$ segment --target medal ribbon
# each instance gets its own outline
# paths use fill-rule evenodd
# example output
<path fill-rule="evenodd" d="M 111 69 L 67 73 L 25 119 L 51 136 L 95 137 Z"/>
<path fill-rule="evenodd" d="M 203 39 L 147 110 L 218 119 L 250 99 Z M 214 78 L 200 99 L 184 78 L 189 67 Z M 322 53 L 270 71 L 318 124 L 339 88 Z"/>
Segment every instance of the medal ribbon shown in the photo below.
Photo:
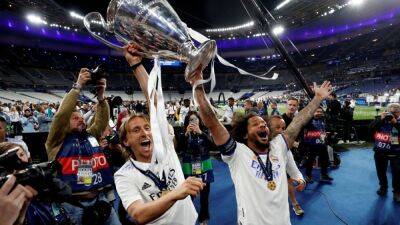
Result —
<path fill-rule="evenodd" d="M 273 180 L 272 171 L 272 164 L 269 159 L 269 152 L 267 155 L 266 164 L 263 163 L 261 158 L 257 152 L 253 151 L 256 156 L 260 166 L 268 182 Z"/>
<path fill-rule="evenodd" d="M 163 178 L 162 180 L 158 177 L 151 171 L 150 170 L 146 170 L 146 171 L 139 168 L 135 165 L 131 159 L 130 160 L 131 164 L 140 172 L 147 177 L 151 179 L 158 188 L 160 191 L 164 191 L 168 188 L 164 171 L 162 173 Z"/>

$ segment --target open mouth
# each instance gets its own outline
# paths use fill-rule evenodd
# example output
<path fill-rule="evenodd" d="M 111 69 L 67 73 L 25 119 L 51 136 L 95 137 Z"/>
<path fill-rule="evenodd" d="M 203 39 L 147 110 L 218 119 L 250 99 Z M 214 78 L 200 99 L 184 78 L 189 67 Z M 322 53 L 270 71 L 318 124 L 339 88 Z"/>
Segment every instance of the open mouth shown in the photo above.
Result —
<path fill-rule="evenodd" d="M 145 148 L 149 148 L 151 143 L 151 141 L 147 139 L 148 140 L 143 140 L 140 144 L 141 146 Z"/>
<path fill-rule="evenodd" d="M 259 131 L 261 132 L 257 132 L 257 135 L 261 138 L 267 138 L 268 134 L 266 131 Z"/>

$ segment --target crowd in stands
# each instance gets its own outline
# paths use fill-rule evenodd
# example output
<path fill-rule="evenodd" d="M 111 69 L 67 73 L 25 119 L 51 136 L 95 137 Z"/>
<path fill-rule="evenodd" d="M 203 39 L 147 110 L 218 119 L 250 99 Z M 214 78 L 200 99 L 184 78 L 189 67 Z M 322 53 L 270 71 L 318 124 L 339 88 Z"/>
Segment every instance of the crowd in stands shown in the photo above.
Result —
<path fill-rule="evenodd" d="M 374 92 L 381 89 L 391 89 L 395 84 L 389 81 L 397 79 L 390 77 L 400 75 L 399 39 L 392 28 L 385 30 L 355 37 L 353 39 L 314 49 L 309 49 L 300 56 L 293 55 L 300 65 L 301 70 L 307 80 L 320 82 L 327 79 L 331 80 L 335 86 L 349 88 L 342 92 L 347 94 L 367 92 Z M 110 83 L 108 89 L 113 90 L 122 90 L 129 89 L 135 91 L 140 91 L 139 85 L 129 76 L 123 58 L 114 56 L 89 55 L 49 50 L 31 47 L 20 47 L 12 45 L 2 45 L 0 50 L 4 53 L 0 56 L 0 85 L 3 89 L 18 88 L 30 88 L 46 90 L 57 89 L 67 90 L 70 82 L 76 79 L 76 72 L 82 67 L 94 68 L 101 64 L 105 64 L 110 74 Z M 230 70 L 217 64 L 216 70 L 217 74 L 217 85 L 215 90 L 239 89 L 268 90 L 281 90 L 288 89 L 288 84 L 293 83 L 294 79 L 287 70 L 286 65 L 280 58 L 268 59 L 256 58 L 256 60 L 248 60 L 244 57 L 227 59 L 241 67 L 252 72 L 260 72 L 271 66 L 277 66 L 276 70 L 281 76 L 275 81 L 259 81 L 255 85 L 253 77 L 239 76 Z M 190 86 L 184 81 L 183 72 L 184 67 L 164 67 L 163 72 L 163 82 L 164 90 L 181 92 L 190 90 Z M 371 79 L 367 84 L 357 84 L 356 80 Z M 289 90 L 299 90 L 300 86 L 294 87 Z M 152 63 L 144 63 L 148 65 Z"/>

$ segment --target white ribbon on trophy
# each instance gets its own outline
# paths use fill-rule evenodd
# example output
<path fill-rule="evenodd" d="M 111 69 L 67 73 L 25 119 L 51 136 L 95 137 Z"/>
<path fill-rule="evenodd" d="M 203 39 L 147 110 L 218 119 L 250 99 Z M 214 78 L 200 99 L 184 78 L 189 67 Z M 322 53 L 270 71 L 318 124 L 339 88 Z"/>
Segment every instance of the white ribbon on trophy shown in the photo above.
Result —
<path fill-rule="evenodd" d="M 225 66 L 236 69 L 241 75 L 253 76 L 259 79 L 266 80 L 273 80 L 277 79 L 279 75 L 275 72 L 272 77 L 264 77 L 267 75 L 275 68 L 275 66 L 271 67 L 268 71 L 263 74 L 258 75 L 251 73 L 248 72 L 234 65 L 226 60 L 217 53 L 216 56 L 219 62 Z M 214 59 L 212 59 L 211 62 L 211 70 L 209 78 L 205 80 L 200 80 L 196 82 L 193 86 L 192 90 L 193 94 L 193 99 L 196 106 L 197 102 L 194 96 L 194 92 L 196 87 L 199 85 L 211 82 L 210 90 L 210 94 L 212 92 L 214 88 L 216 83 L 216 79 L 214 65 Z M 201 44 L 206 42 L 211 40 L 202 34 L 190 28 L 188 28 L 188 30 L 190 37 Z"/>
<path fill-rule="evenodd" d="M 173 141 L 171 139 L 169 133 L 168 122 L 166 116 L 164 104 L 164 100 L 162 88 L 161 75 L 161 65 L 158 57 L 154 57 L 154 64 L 153 68 L 150 73 L 148 81 L 148 90 L 150 115 L 150 119 L 153 141 L 153 153 L 151 163 L 155 166 L 156 172 L 158 172 L 160 177 L 162 177 L 162 173 L 166 168 L 169 157 L 173 157 L 173 162 L 179 162 L 178 156 L 175 152 Z M 174 173 L 178 179 L 184 179 L 183 171 L 179 169 Z M 154 164 L 157 160 L 158 165 Z"/>

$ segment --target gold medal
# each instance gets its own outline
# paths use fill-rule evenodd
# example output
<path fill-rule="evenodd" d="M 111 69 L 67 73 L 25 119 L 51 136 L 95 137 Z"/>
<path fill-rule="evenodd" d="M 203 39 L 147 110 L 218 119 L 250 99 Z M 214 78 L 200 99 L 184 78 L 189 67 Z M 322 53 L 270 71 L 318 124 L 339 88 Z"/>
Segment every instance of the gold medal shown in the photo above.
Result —
<path fill-rule="evenodd" d="M 268 181 L 267 187 L 269 188 L 267 189 L 271 189 L 269 190 L 274 191 L 276 188 L 276 183 L 272 180 L 273 181 Z"/>

